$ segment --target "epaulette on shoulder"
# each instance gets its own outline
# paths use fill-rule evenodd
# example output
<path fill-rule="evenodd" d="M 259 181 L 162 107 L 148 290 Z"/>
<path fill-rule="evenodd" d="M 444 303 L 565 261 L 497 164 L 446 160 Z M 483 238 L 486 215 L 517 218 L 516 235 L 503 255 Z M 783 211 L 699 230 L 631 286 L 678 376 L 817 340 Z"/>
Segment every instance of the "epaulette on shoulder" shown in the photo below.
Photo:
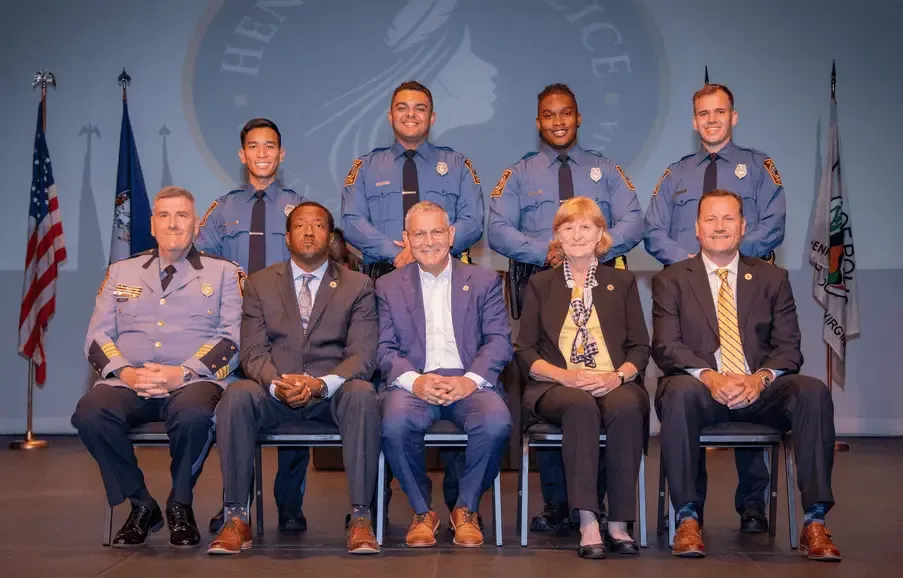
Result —
<path fill-rule="evenodd" d="M 149 249 L 135 253 L 125 259 L 130 259 L 152 254 L 157 250 L 152 248 L 153 249 Z"/>
<path fill-rule="evenodd" d="M 671 165 L 669 166 L 674 167 L 676 166 L 685 160 L 695 156 L 695 152 L 690 154 L 686 155 Z"/>
<path fill-rule="evenodd" d="M 231 195 L 233 194 L 240 193 L 245 191 L 245 189 L 236 189 L 229 191 L 225 196 Z"/>
<path fill-rule="evenodd" d="M 532 151 L 527 153 L 520 159 L 521 161 L 526 160 L 538 154 L 538 151 Z"/>
<path fill-rule="evenodd" d="M 208 252 L 202 251 L 198 251 L 199 255 L 206 258 L 224 261 L 228 262 L 240 268 L 240 265 L 236 262 L 223 256 Z"/>
<path fill-rule="evenodd" d="M 588 153 L 592 154 L 596 156 L 605 158 L 603 154 L 601 152 L 591 149 L 585 149 L 587 153 Z"/>
<path fill-rule="evenodd" d="M 391 148 L 389 147 L 377 147 L 373 149 L 367 154 L 372 154 L 389 150 Z"/>
<path fill-rule="evenodd" d="M 297 195 L 298 194 L 295 190 L 288 188 L 281 188 L 280 190 L 284 192 L 285 192 Z"/>
<path fill-rule="evenodd" d="M 734 144 L 737 149 L 748 152 L 754 155 L 763 157 L 764 158 L 768 158 L 768 156 L 765 152 L 749 147 L 745 147 Z"/>
<path fill-rule="evenodd" d="M 442 145 L 433 145 L 436 149 L 448 152 L 452 152 L 455 153 L 456 151 L 452 148 L 448 146 Z"/>

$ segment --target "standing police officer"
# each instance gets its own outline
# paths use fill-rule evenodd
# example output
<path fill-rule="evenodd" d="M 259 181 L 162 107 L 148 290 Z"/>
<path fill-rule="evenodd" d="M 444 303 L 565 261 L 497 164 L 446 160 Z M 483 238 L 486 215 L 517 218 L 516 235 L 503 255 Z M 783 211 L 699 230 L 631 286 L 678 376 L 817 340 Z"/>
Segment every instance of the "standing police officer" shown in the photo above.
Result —
<path fill-rule="evenodd" d="M 484 206 L 480 179 L 468 158 L 448 147 L 434 145 L 428 141 L 429 131 L 436 119 L 431 91 L 418 81 L 406 81 L 393 91 L 388 116 L 396 140 L 391 147 L 378 148 L 355 160 L 345 180 L 342 195 L 342 227 L 346 240 L 363 254 L 362 272 L 375 280 L 382 275 L 414 261 L 411 249 L 403 240 L 404 218 L 408 210 L 420 201 L 432 201 L 444 209 L 456 231 L 451 255 L 469 262 L 469 248 L 482 237 L 484 224 Z M 446 502 L 451 510 L 457 500 L 457 475 L 450 462 L 452 454 L 463 472 L 463 450 L 446 450 L 441 452 L 446 463 L 444 489 Z"/>
<path fill-rule="evenodd" d="M 613 242 L 611 250 L 605 255 L 604 265 L 626 268 L 626 254 L 642 241 L 644 228 L 642 211 L 637 199 L 634 186 L 621 168 L 596 151 L 583 149 L 577 143 L 577 132 L 582 120 L 575 96 L 566 84 L 551 84 L 539 92 L 536 124 L 542 144 L 540 151 L 527 153 L 518 163 L 504 171 L 491 195 L 488 240 L 491 248 L 511 260 L 509 272 L 512 312 L 518 318 L 527 280 L 535 271 L 559 265 L 557 254 L 550 250 L 553 220 L 560 203 L 574 196 L 583 196 L 595 200 L 604 215 Z M 537 453 L 545 506 L 544 511 L 533 519 L 531 529 L 542 531 L 552 530 L 569 516 L 560 450 L 544 450 Z M 604 476 L 600 476 L 600 500 L 604 493 Z"/>
<path fill-rule="evenodd" d="M 731 91 L 721 84 L 707 84 L 693 95 L 693 128 L 700 135 L 701 151 L 684 157 L 668 167 L 654 189 L 646 215 L 645 247 L 648 252 L 665 266 L 695 256 L 700 247 L 696 234 L 697 207 L 702 194 L 715 188 L 729 190 L 741 197 L 747 226 L 740 248 L 740 253 L 774 262 L 774 251 L 783 241 L 786 216 L 786 205 L 781 178 L 771 158 L 757 150 L 738 146 L 732 142 L 732 129 L 739 120 Z M 762 449 L 736 449 L 735 456 L 739 481 L 735 496 L 735 507 L 741 515 L 741 531 L 755 533 L 766 531 L 765 494 L 769 478 Z M 704 451 L 701 456 L 697 485 L 700 493 L 700 505 L 704 503 L 706 488 Z"/>
<path fill-rule="evenodd" d="M 285 152 L 281 144 L 281 134 L 274 122 L 264 118 L 255 118 L 246 123 L 240 132 L 241 148 L 238 154 L 241 161 L 247 168 L 247 188 L 230 191 L 212 202 L 200 223 L 200 231 L 196 244 L 200 250 L 222 256 L 239 263 L 250 275 L 272 264 L 285 261 L 290 257 L 284 238 L 285 219 L 294 207 L 304 201 L 303 197 L 291 189 L 278 188 L 276 178 L 279 166 L 284 158 Z M 308 448 L 280 448 L 278 450 L 278 470 L 274 485 L 274 493 L 279 515 L 279 529 L 285 532 L 306 531 L 307 523 L 302 510 L 305 478 L 310 456 Z M 210 533 L 218 532 L 223 523 L 222 510 L 210 520 Z"/>
<path fill-rule="evenodd" d="M 147 489 L 128 434 L 131 427 L 152 421 L 165 420 L 172 459 L 172 488 L 166 503 L 166 521 L 170 531 L 170 544 L 177 547 L 197 547 L 200 537 L 192 510 L 193 489 L 213 438 L 213 413 L 224 387 L 235 378 L 231 374 L 237 368 L 243 272 L 234 262 L 199 252 L 192 243 L 197 231 L 197 217 L 192 193 L 178 187 L 165 187 L 154 200 L 151 227 L 159 247 L 110 265 L 98 293 L 85 344 L 86 356 L 100 377 L 92 389 L 80 400 L 71 421 L 83 443 L 99 465 L 110 507 L 129 499 L 132 512 L 111 543 L 113 547 L 127 548 L 145 545 L 150 532 L 161 529 L 164 515 Z"/>

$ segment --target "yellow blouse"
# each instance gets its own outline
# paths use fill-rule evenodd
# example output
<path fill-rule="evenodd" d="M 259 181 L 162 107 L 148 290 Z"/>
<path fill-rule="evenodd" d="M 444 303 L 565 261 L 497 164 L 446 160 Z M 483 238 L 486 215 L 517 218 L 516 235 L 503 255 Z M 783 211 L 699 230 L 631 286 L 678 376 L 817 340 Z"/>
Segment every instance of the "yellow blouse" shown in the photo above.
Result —
<path fill-rule="evenodd" d="M 594 302 L 590 318 L 587 324 L 587 329 L 596 342 L 599 352 L 595 357 L 596 368 L 588 368 L 582 363 L 572 363 L 570 359 L 572 347 L 577 331 L 577 327 L 573 319 L 572 307 L 569 308 L 562 327 L 559 338 L 559 348 L 565 358 L 568 371 L 577 369 L 600 372 L 613 372 L 614 368 L 604 337 Z M 582 288 L 575 286 L 572 291 L 571 301 L 582 297 Z"/>

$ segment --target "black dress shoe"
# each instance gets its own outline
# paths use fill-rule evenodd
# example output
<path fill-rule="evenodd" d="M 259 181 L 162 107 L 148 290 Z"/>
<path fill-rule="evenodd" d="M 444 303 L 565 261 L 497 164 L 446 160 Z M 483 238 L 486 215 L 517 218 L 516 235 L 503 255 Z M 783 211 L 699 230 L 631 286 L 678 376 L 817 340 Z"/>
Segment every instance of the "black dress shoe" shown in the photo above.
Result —
<path fill-rule="evenodd" d="M 606 533 L 604 535 L 604 543 L 608 551 L 615 554 L 624 555 L 635 555 L 639 554 L 639 549 L 637 543 L 632 539 L 622 540 L 614 539 L 610 534 Z"/>
<path fill-rule="evenodd" d="M 755 534 L 760 533 L 764 533 L 768 531 L 768 521 L 763 511 L 756 509 L 747 509 L 741 514 L 740 529 L 741 533 L 751 533 Z"/>
<path fill-rule="evenodd" d="M 307 521 L 300 506 L 292 505 L 287 505 L 280 508 L 278 519 L 279 531 L 285 533 L 297 533 L 307 531 Z"/>
<path fill-rule="evenodd" d="M 222 507 L 215 516 L 210 519 L 208 529 L 211 534 L 218 534 L 222 528 L 224 524 L 224 512 Z"/>
<path fill-rule="evenodd" d="M 546 504 L 543 511 L 531 519 L 530 530 L 538 532 L 549 532 L 556 531 L 561 525 L 569 520 L 569 512 L 559 506 L 552 504 Z"/>
<path fill-rule="evenodd" d="M 191 548 L 199 546 L 200 535 L 191 506 L 175 503 L 166 509 L 166 518 L 170 533 L 170 537 L 169 542 L 171 546 L 179 548 Z"/>
<path fill-rule="evenodd" d="M 578 553 L 579 557 L 589 559 L 605 559 L 607 556 L 606 548 L 604 543 L 598 543 L 596 544 L 582 545 L 578 547 Z"/>
<path fill-rule="evenodd" d="M 116 534 L 110 546 L 116 548 L 133 548 L 145 545 L 150 533 L 158 531 L 163 527 L 163 515 L 155 501 L 152 505 L 142 506 L 133 506 L 129 516 L 125 523 Z"/>

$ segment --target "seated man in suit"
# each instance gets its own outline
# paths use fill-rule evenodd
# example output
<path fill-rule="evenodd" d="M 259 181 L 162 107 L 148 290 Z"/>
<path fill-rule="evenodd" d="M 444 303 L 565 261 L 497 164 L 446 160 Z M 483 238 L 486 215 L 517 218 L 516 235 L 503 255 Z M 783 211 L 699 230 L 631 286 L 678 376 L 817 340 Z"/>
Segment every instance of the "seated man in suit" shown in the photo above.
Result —
<path fill-rule="evenodd" d="M 151 531 L 160 530 L 164 516 L 146 486 L 128 435 L 130 428 L 152 421 L 164 421 L 170 442 L 172 489 L 166 502 L 166 518 L 170 531 L 170 544 L 176 547 L 198 547 L 200 536 L 192 509 L 193 489 L 212 441 L 214 408 L 238 364 L 239 329 L 241 314 L 241 283 L 245 275 L 238 264 L 197 250 L 193 243 L 199 227 L 193 196 L 187 190 L 173 186 L 163 188 L 154 199 L 151 229 L 159 247 L 111 264 L 98 293 L 85 344 L 86 355 L 100 378 L 79 402 L 71 421 L 83 443 L 99 465 L 110 507 L 129 499 L 132 512 L 111 543 L 116 548 L 144 546 Z"/>
<path fill-rule="evenodd" d="M 697 558 L 705 555 L 699 524 L 696 479 L 699 456 L 699 437 L 702 427 L 733 420 L 760 423 L 785 431 L 792 429 L 805 522 L 799 548 L 813 560 L 836 561 L 842 559 L 825 526 L 824 516 L 834 503 L 831 485 L 834 440 L 833 405 L 829 389 L 819 380 L 799 374 L 803 359 L 800 349 L 800 329 L 787 271 L 757 258 L 742 256 L 738 250 L 746 228 L 740 196 L 717 188 L 701 195 L 695 229 L 702 252 L 655 274 L 652 284 L 653 308 L 653 358 L 664 373 L 657 388 L 655 404 L 661 423 L 661 441 L 665 472 L 678 518 L 672 554 Z"/>
<path fill-rule="evenodd" d="M 414 204 L 405 217 L 404 241 L 411 248 L 416 261 L 378 279 L 376 287 L 380 329 L 378 362 L 385 384 L 382 394 L 382 437 L 385 456 L 414 510 L 414 517 L 405 539 L 409 547 L 435 546 L 440 519 L 431 508 L 431 483 L 425 470 L 424 432 L 440 418 L 452 421 L 468 434 L 464 469 L 459 480 L 459 493 L 449 521 L 456 546 L 476 547 L 484 543 L 477 512 L 482 494 L 496 477 L 511 429 L 511 419 L 497 377 L 513 356 L 510 325 L 498 273 L 449 258 L 456 233 L 445 210 L 429 200 Z"/>
<path fill-rule="evenodd" d="M 379 551 L 370 520 L 369 504 L 375 492 L 380 444 L 380 421 L 378 397 L 372 384 L 366 381 L 374 372 L 378 325 L 372 280 L 327 259 L 329 239 L 335 225 L 327 208 L 315 202 L 302 202 L 289 213 L 286 224 L 286 241 L 292 258 L 286 262 L 277 263 L 249 277 L 245 285 L 245 297 L 241 325 L 241 369 L 249 379 L 234 382 L 216 409 L 217 436 L 224 486 L 225 525 L 207 549 L 209 554 L 235 554 L 253 546 L 247 508 L 254 468 L 255 443 L 258 432 L 288 422 L 314 420 L 337 426 L 343 440 L 343 456 L 351 500 L 351 520 L 347 533 L 347 549 L 351 554 L 371 554 Z"/>

